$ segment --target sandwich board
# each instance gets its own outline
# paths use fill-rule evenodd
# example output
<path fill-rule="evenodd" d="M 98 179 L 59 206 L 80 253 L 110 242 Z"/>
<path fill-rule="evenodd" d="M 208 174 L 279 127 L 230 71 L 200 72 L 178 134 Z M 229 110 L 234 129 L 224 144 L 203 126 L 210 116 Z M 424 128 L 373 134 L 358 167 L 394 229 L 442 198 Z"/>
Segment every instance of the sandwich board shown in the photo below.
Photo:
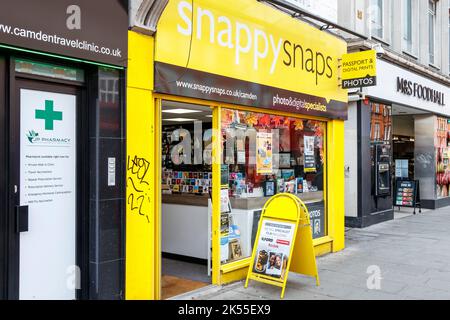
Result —
<path fill-rule="evenodd" d="M 245 288 L 247 288 L 250 280 L 256 281 L 276 286 L 282 288 L 281 295 L 282 299 L 284 296 L 289 271 L 310 276 L 315 277 L 317 286 L 320 284 L 313 244 L 312 233 L 309 214 L 306 205 L 298 198 L 294 195 L 286 193 L 282 193 L 274 196 L 267 201 L 263 209 L 260 219 L 250 265 L 245 284 Z"/>

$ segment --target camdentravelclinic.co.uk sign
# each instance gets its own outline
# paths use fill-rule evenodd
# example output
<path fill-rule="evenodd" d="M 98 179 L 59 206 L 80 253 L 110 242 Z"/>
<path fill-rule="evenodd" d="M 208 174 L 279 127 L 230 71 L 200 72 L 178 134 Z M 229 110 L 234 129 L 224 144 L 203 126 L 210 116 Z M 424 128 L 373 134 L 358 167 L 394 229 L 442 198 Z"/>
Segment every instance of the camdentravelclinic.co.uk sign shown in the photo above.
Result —
<path fill-rule="evenodd" d="M 401 78 L 402 77 L 397 77 L 397 92 L 400 92 L 406 95 L 415 97 L 422 100 L 427 101 L 443 106 L 445 105 L 445 95 L 444 93 L 431 88 L 409 80 Z"/>
<path fill-rule="evenodd" d="M 117 0 L 16 0 L 12 1 L 2 1 L 0 13 L 0 44 L 55 54 L 119 66 L 126 66 L 127 58 L 127 48 L 128 14 L 127 1 Z"/>

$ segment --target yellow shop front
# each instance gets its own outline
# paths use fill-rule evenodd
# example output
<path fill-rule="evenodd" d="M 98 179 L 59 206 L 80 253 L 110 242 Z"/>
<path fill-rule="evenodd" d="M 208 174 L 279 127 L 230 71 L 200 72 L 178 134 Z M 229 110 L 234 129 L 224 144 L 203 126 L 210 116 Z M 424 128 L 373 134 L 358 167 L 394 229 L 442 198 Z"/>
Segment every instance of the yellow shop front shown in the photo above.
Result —
<path fill-rule="evenodd" d="M 339 62 L 346 49 L 346 42 L 262 3 L 251 0 L 237 0 L 225 3 L 209 0 L 186 1 L 170 0 L 160 18 L 155 36 L 148 36 L 129 31 L 129 63 L 127 93 L 127 156 L 126 299 L 164 299 L 209 285 L 220 285 L 245 278 L 249 265 L 262 207 L 271 196 L 285 192 L 293 194 L 305 202 L 309 209 L 316 256 L 344 249 L 344 121 L 347 117 L 347 92 L 339 87 Z"/>

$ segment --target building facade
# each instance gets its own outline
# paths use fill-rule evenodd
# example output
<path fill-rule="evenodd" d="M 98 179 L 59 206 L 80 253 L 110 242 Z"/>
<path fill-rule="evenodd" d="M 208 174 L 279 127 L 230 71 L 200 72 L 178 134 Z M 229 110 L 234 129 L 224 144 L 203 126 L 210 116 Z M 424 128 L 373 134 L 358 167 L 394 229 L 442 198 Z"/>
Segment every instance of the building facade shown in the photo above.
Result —
<path fill-rule="evenodd" d="M 378 77 L 376 86 L 349 91 L 349 119 L 346 123 L 346 158 L 345 162 L 346 184 L 346 225 L 354 227 L 362 227 L 392 219 L 396 208 L 412 204 L 409 191 L 402 195 L 402 181 L 411 181 L 419 186 L 414 188 L 418 193 L 416 200 L 425 208 L 436 208 L 449 205 L 448 180 L 448 137 L 450 80 L 449 75 L 449 1 L 412 0 L 396 1 L 383 0 L 363 1 L 345 0 L 338 3 L 338 23 L 367 36 L 368 40 L 347 39 L 350 52 L 374 49 L 378 52 L 377 71 Z M 389 174 L 380 175 L 378 153 L 383 149 L 389 158 Z M 388 192 L 379 192 L 380 183 L 384 178 Z"/>
<path fill-rule="evenodd" d="M 0 299 L 122 299 L 124 295 L 125 240 L 124 227 L 125 201 L 124 197 L 125 133 L 124 121 L 125 99 L 125 72 L 127 61 L 128 8 L 126 1 L 86 1 L 20 1 L 2 1 L 0 13 L 0 270 Z"/>
<path fill-rule="evenodd" d="M 332 22 L 337 23 L 338 19 L 338 0 L 328 0 L 330 1 L 324 0 L 286 0 L 286 2 L 290 3 L 300 8 Z"/>
<path fill-rule="evenodd" d="M 309 209 L 316 255 L 342 250 L 344 246 L 344 198 L 343 155 L 344 121 L 347 115 L 347 92 L 338 86 L 338 61 L 346 51 L 346 42 L 326 31 L 322 31 L 267 4 L 251 0 L 238 0 L 224 3 L 210 0 L 187 1 L 171 0 L 167 1 L 138 1 L 131 6 L 136 13 L 129 36 L 129 52 L 127 98 L 127 180 L 126 299 L 162 299 L 175 294 L 167 291 L 172 287 L 193 289 L 197 282 L 219 285 L 243 279 L 248 270 L 261 209 L 272 194 L 289 191 L 305 202 Z"/>

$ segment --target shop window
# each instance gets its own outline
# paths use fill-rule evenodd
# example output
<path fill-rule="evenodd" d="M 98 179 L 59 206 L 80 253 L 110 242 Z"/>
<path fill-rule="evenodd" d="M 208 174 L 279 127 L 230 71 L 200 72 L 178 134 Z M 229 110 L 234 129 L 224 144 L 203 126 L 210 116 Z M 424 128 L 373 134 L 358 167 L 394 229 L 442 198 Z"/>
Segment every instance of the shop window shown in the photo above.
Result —
<path fill-rule="evenodd" d="M 390 141 L 391 137 L 391 120 L 392 114 L 391 107 L 386 105 L 375 103 L 371 103 L 371 108 L 372 112 L 371 114 L 371 118 L 370 139 L 372 143 L 386 143 Z"/>
<path fill-rule="evenodd" d="M 374 180 L 375 175 L 375 171 L 376 145 L 384 145 L 388 146 L 388 151 L 391 144 L 392 136 L 392 107 L 387 105 L 371 102 L 371 112 L 370 135 L 370 141 L 372 172 L 372 176 Z M 372 193 L 375 194 L 375 190 L 372 190 Z"/>
<path fill-rule="evenodd" d="M 57 79 L 80 82 L 84 82 L 84 71 L 80 69 L 73 68 L 52 64 L 34 61 L 26 59 L 15 59 L 15 70 L 16 72 L 29 74 Z"/>
<path fill-rule="evenodd" d="M 99 94 L 98 104 L 100 111 L 100 135 L 107 137 L 120 137 L 122 134 L 123 128 L 121 120 L 122 118 L 122 112 L 119 86 L 120 80 L 120 73 L 117 69 L 102 68 L 99 68 L 98 78 Z"/>
<path fill-rule="evenodd" d="M 100 83 L 100 87 L 99 89 L 101 97 L 103 102 L 108 103 L 114 103 L 118 101 L 119 93 L 119 88 L 118 84 L 119 80 L 117 76 L 114 75 L 110 76 L 106 75 L 99 81 Z"/>
<path fill-rule="evenodd" d="M 435 143 L 436 161 L 436 186 L 437 198 L 444 198 L 450 196 L 450 147 L 450 120 L 443 118 L 437 118 Z"/>
<path fill-rule="evenodd" d="M 222 166 L 221 245 L 221 262 L 226 263 L 250 257 L 262 208 L 267 200 L 272 196 L 279 193 L 291 193 L 303 200 L 309 208 L 314 239 L 326 236 L 326 220 L 324 200 L 325 150 L 326 122 L 252 112 L 222 109 L 223 162 Z"/>

